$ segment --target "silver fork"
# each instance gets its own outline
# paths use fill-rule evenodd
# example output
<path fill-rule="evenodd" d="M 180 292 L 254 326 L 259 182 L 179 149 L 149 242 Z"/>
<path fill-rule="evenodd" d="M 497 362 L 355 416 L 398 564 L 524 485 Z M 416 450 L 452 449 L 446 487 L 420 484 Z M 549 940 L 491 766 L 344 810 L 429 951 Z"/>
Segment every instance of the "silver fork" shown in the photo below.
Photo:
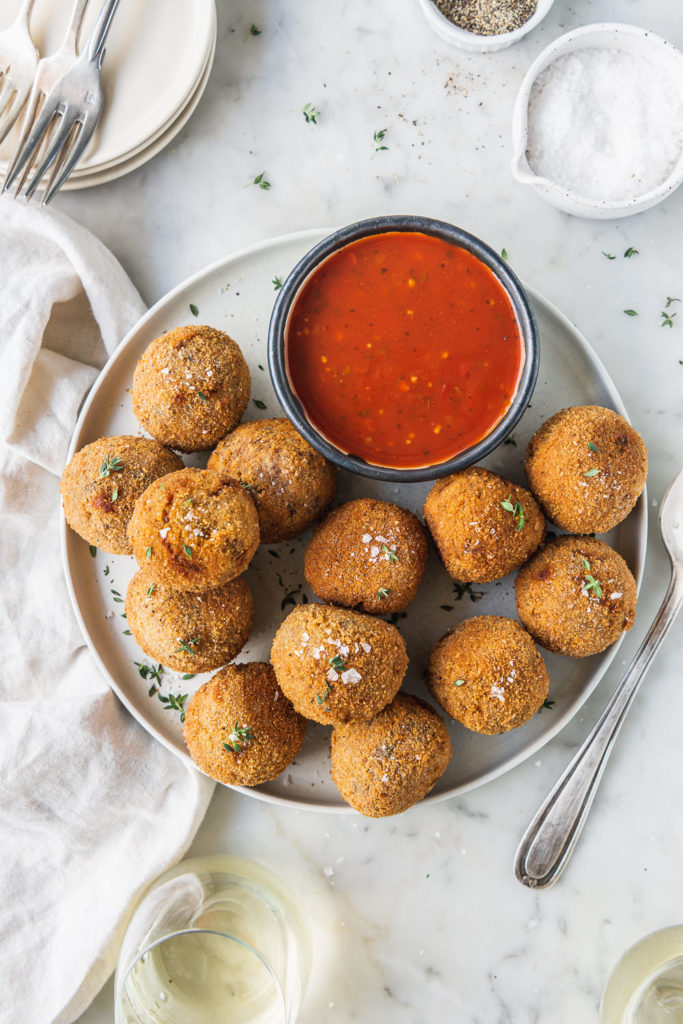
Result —
<path fill-rule="evenodd" d="M 76 65 L 78 58 L 78 39 L 88 0 L 75 0 L 68 27 L 62 44 L 55 53 L 39 61 L 23 119 L 21 134 L 7 173 L 5 188 L 7 189 L 15 179 L 14 171 L 32 128 L 49 92 L 62 76 Z M 17 192 L 19 192 L 31 165 L 27 161 L 24 175 L 18 183 Z"/>
<path fill-rule="evenodd" d="M 668 631 L 683 603 L 683 469 L 670 486 L 661 504 L 659 521 L 662 538 L 671 562 L 672 572 L 668 590 L 648 633 L 598 722 L 541 807 L 522 838 L 515 859 L 515 874 L 519 881 L 532 888 L 547 888 L 559 878 L 567 863 L 582 831 L 610 753 L 639 685 L 661 642 Z"/>
<path fill-rule="evenodd" d="M 42 205 L 49 203 L 68 177 L 90 140 L 102 113 L 103 97 L 100 80 L 100 70 L 105 51 L 104 45 L 119 0 L 105 0 L 85 50 L 51 87 L 45 96 L 25 140 L 14 158 L 3 188 L 7 191 L 23 172 L 16 195 L 20 192 L 42 143 L 44 148 L 30 182 L 26 186 L 24 196 L 30 200 L 47 172 L 52 167 L 52 173 L 43 197 Z M 88 0 L 77 0 L 77 6 L 84 5 Z"/>
<path fill-rule="evenodd" d="M 38 53 L 30 35 L 30 16 L 35 0 L 24 0 L 13 23 L 0 34 L 0 144 L 13 126 L 23 108 L 30 91 L 38 62 Z"/>

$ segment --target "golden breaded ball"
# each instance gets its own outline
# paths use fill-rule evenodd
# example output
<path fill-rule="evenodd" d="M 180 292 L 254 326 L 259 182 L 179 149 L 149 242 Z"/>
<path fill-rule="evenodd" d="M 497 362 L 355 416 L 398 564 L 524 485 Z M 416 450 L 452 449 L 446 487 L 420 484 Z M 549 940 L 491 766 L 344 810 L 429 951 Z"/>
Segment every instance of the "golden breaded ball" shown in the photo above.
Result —
<path fill-rule="evenodd" d="M 212 778 L 229 785 L 255 786 L 274 779 L 294 760 L 302 745 L 306 726 L 305 719 L 298 715 L 279 687 L 271 666 L 265 663 L 246 663 L 224 667 L 196 691 L 187 708 L 183 733 L 190 755 L 199 768 Z"/>
<path fill-rule="evenodd" d="M 133 436 L 103 437 L 76 452 L 64 470 L 61 481 L 61 490 L 64 513 L 69 526 L 91 545 L 113 554 L 132 554 L 132 549 L 127 534 L 127 528 L 136 502 L 145 489 L 156 479 L 184 467 L 180 457 L 155 440 Z"/>
<path fill-rule="evenodd" d="M 577 536 L 563 536 L 552 540 L 520 570 L 515 585 L 517 608 L 520 619 L 538 643 L 552 651 L 575 657 L 583 657 L 602 652 L 633 625 L 637 601 L 635 580 L 622 556 L 599 539 Z"/>
<path fill-rule="evenodd" d="M 235 658 L 249 638 L 254 616 L 254 603 L 250 587 L 242 576 L 220 586 L 201 592 L 177 590 L 164 584 L 156 583 L 141 569 L 134 576 L 128 586 L 125 604 L 127 623 L 136 641 L 146 655 L 176 671 L 194 674 L 219 668 Z"/>
<path fill-rule="evenodd" d="M 158 440 L 179 451 L 190 452 L 210 449 L 240 422 L 249 400 L 251 381 L 248 366 L 237 343 L 226 333 L 205 325 L 177 327 L 154 340 L 145 351 L 136 366 L 131 393 L 134 413 L 143 428 Z"/>
<path fill-rule="evenodd" d="M 528 559 L 541 543 L 545 533 L 545 519 L 536 501 L 526 489 L 480 467 L 472 467 L 436 481 L 425 501 L 424 516 L 447 571 L 455 579 L 462 582 L 490 582 L 503 578 Z"/>
<path fill-rule="evenodd" d="M 372 717 L 396 695 L 407 668 L 408 660 L 404 640 L 396 628 L 375 617 L 323 604 L 299 605 L 289 614 L 276 633 L 272 646 L 271 660 L 281 687 L 299 713 L 324 724 L 336 724 Z"/>
<path fill-rule="evenodd" d="M 396 505 L 368 498 L 364 498 L 346 503 L 332 510 L 316 530 L 306 552 L 305 561 L 305 578 L 317 596 L 324 601 L 376 614 L 388 614 L 404 610 L 414 599 L 426 566 L 428 551 L 427 533 L 415 515 Z"/>
<path fill-rule="evenodd" d="M 328 508 L 335 496 L 337 476 L 335 467 L 304 440 L 286 418 L 253 421 L 242 424 L 220 442 L 208 460 L 208 467 L 224 476 L 239 480 L 247 489 L 255 504 L 258 516 L 262 543 L 276 543 L 296 537 L 310 527 Z"/>
<path fill-rule="evenodd" d="M 331 775 L 344 800 L 363 815 L 371 817 L 382 817 L 400 813 L 424 798 L 445 771 L 452 756 L 452 745 L 446 725 L 438 714 L 423 701 L 407 694 L 399 693 L 389 705 L 368 721 L 355 721 L 335 727 L 331 740 Z"/>
<path fill-rule="evenodd" d="M 495 735 L 523 725 L 541 708 L 548 694 L 549 678 L 542 658 L 528 633 L 514 620 L 497 616 L 479 616 L 464 620 L 438 642 L 430 656 L 426 678 L 429 691 L 449 715 L 474 732 Z"/>
<path fill-rule="evenodd" d="M 532 438 L 528 446 L 525 465 L 531 488 L 543 507 L 548 518 L 562 529 L 578 534 L 607 532 L 623 520 L 633 508 L 645 485 L 647 473 L 647 452 L 642 438 L 624 418 L 612 410 L 597 406 L 580 406 L 562 410 L 545 422 Z"/>
<path fill-rule="evenodd" d="M 253 502 L 239 483 L 222 479 L 212 471 L 186 468 L 153 483 L 139 498 L 129 524 L 128 533 L 137 563 L 152 580 L 182 590 L 200 591 L 223 585 L 245 571 L 259 544 L 258 520 Z"/>

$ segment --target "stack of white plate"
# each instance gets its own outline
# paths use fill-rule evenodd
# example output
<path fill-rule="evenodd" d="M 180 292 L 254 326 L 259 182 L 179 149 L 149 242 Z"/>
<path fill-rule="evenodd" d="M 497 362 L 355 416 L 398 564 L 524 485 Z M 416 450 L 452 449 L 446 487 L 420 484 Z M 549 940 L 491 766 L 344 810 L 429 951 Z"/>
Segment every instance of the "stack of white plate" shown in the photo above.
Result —
<path fill-rule="evenodd" d="M 139 167 L 166 146 L 182 128 L 198 104 L 210 74 L 216 45 L 216 13 L 214 0 L 121 0 L 108 37 L 102 75 L 105 103 L 104 113 L 91 143 L 65 185 L 64 189 L 80 189 L 107 182 Z M 31 19 L 31 34 L 41 56 L 48 56 L 58 48 L 66 31 L 73 0 L 37 0 Z M 0 172 L 3 176 L 20 133 L 21 118 L 0 148 Z M 101 0 L 90 0 L 81 36 L 81 46 L 85 44 L 101 6 Z M 9 24 L 18 10 L 20 0 L 0 0 L 0 30 Z"/>

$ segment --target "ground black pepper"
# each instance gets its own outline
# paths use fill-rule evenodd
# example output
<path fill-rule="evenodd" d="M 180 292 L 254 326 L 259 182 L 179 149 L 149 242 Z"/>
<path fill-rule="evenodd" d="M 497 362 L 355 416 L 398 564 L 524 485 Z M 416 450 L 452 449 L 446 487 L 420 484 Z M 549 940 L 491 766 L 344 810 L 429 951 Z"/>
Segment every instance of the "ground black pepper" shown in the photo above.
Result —
<path fill-rule="evenodd" d="M 432 0 L 442 14 L 458 27 L 475 34 L 485 36 L 501 34 L 517 29 L 527 22 L 536 10 L 537 0 Z"/>

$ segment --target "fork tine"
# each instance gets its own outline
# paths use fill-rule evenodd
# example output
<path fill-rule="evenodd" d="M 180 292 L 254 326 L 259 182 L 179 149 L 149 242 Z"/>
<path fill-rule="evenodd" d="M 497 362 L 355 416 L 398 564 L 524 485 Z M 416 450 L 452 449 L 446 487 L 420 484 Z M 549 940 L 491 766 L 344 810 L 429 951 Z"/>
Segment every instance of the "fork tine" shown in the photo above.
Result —
<path fill-rule="evenodd" d="M 25 102 L 16 90 L 11 101 L 0 115 L 0 145 L 14 126 L 24 106 Z M 2 98 L 0 95 L 0 108 L 2 105 Z"/>
<path fill-rule="evenodd" d="M 69 154 L 61 168 L 55 180 L 50 182 L 42 201 L 42 205 L 47 205 L 62 186 L 78 161 L 89 143 L 100 116 L 89 115 L 85 120 Z"/>
<path fill-rule="evenodd" d="M 45 151 L 39 164 L 34 173 L 31 181 L 27 186 L 24 193 L 26 199 L 30 200 L 43 177 L 58 156 L 70 133 L 74 123 L 73 118 L 68 118 L 68 107 L 61 115 L 61 120 L 50 134 Z"/>
<path fill-rule="evenodd" d="M 0 76 L 0 119 L 11 102 L 16 92 L 10 80 L 6 77 Z"/>
<path fill-rule="evenodd" d="M 32 125 L 26 139 L 16 152 L 4 183 L 4 191 L 8 190 L 34 154 L 47 131 L 51 123 L 56 110 L 56 104 L 45 102 Z M 30 123 L 27 118 L 26 128 Z"/>

